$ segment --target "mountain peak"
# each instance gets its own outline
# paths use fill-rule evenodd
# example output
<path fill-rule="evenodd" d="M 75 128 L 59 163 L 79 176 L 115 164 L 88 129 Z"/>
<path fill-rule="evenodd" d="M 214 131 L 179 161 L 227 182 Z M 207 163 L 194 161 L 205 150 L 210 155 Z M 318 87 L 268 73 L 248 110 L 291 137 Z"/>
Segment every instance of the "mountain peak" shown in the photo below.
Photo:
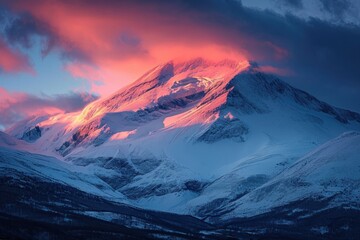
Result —
<path fill-rule="evenodd" d="M 200 57 L 183 60 L 185 59 L 179 59 L 181 58 L 171 60 L 155 67 L 146 73 L 132 84 L 131 85 L 141 82 L 145 82 L 150 80 L 150 78 L 158 78 L 160 82 L 164 83 L 164 75 L 169 78 L 177 75 L 185 73 L 189 75 L 194 75 L 198 74 L 204 77 L 208 77 L 209 78 L 214 75 L 219 74 L 225 75 L 230 73 L 233 75 L 245 69 L 251 65 L 248 61 L 237 61 L 233 59 L 227 59 L 227 58 L 216 60 L 211 60 Z"/>
<path fill-rule="evenodd" d="M 178 59 L 172 60 L 166 64 L 173 64 L 175 71 L 177 74 L 182 72 L 191 70 L 202 69 L 212 67 L 223 67 L 236 70 L 240 67 L 244 68 L 244 66 L 249 65 L 250 65 L 249 62 L 245 61 L 238 61 L 231 59 L 226 59 L 228 58 L 216 60 L 210 60 L 200 57 L 196 57 L 198 58 L 193 58 L 185 61 L 183 60 Z"/>
<path fill-rule="evenodd" d="M 216 61 L 207 60 L 203 58 L 195 58 L 184 61 L 178 58 L 157 66 L 146 73 L 136 81 L 106 98 L 95 102 L 84 109 L 80 118 L 86 120 L 106 112 L 133 111 L 149 107 L 155 104 L 160 100 L 166 98 L 177 99 L 196 94 L 200 94 L 208 89 L 215 84 L 225 84 L 230 81 L 233 77 L 250 66 L 248 61 L 236 61 L 229 59 L 223 59 Z"/>

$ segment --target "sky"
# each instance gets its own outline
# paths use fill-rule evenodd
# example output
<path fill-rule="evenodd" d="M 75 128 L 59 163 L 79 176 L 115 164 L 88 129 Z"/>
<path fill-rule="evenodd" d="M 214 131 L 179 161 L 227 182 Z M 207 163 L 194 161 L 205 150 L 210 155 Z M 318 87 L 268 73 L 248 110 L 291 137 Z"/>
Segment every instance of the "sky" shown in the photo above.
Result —
<path fill-rule="evenodd" d="M 33 115 L 78 111 L 90 102 L 107 95 L 134 81 L 152 67 L 173 59 L 201 57 L 212 59 L 230 58 L 255 62 L 268 72 L 279 75 L 282 79 L 294 86 L 303 90 L 332 105 L 360 112 L 360 1 L 354 0 L 199 0 L 134 0 L 130 1 L 103 0 L 0 0 L 0 131 L 17 121 Z"/>

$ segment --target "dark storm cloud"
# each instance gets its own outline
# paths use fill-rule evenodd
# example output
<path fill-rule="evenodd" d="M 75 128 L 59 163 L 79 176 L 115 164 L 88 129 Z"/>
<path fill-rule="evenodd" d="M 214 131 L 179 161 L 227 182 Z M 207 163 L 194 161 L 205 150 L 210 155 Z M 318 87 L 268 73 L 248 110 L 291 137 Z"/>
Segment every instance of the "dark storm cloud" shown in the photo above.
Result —
<path fill-rule="evenodd" d="M 142 41 L 146 47 L 146 34 L 141 35 L 142 31 L 153 31 L 152 37 L 156 36 L 159 41 L 182 41 L 188 44 L 204 41 L 212 41 L 217 44 L 231 47 L 234 51 L 239 49 L 247 51 L 249 59 L 264 64 L 289 69 L 294 75 L 287 78 L 295 85 L 333 104 L 344 106 L 360 111 L 360 66 L 360 27 L 355 25 L 335 24 L 313 18 L 309 20 L 301 19 L 289 14 L 284 16 L 275 13 L 268 10 L 263 11 L 244 7 L 241 2 L 232 0 L 220 1 L 209 0 L 187 1 L 182 0 L 166 1 L 157 0 L 153 1 L 97 1 L 91 0 L 87 1 L 73 1 L 73 8 L 83 9 L 86 16 L 95 11 L 116 16 L 128 13 L 129 17 L 136 16 L 136 20 L 151 29 L 136 29 L 140 36 L 136 37 L 120 35 L 119 42 L 136 46 Z M 41 32 L 37 27 L 46 27 L 46 25 L 37 24 L 21 21 L 10 29 L 7 37 L 16 39 L 26 45 L 27 41 L 25 36 L 30 32 L 48 33 L 50 39 L 55 38 L 54 43 L 63 47 L 66 41 L 57 35 L 55 30 Z M 325 10 L 334 15 L 343 16 L 349 6 L 349 1 L 324 1 L 322 3 Z M 279 1 L 293 8 L 302 8 L 302 1 Z M 74 44 L 71 50 L 82 52 Z M 88 9 L 87 13 L 84 9 Z M 22 23 L 23 27 L 19 27 Z"/>

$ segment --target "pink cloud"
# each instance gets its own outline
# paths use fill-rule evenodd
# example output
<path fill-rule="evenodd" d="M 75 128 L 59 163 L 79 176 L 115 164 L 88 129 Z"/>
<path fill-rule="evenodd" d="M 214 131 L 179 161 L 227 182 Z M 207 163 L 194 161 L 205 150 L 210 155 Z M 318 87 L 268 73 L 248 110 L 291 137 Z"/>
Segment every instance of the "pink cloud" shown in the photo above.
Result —
<path fill-rule="evenodd" d="M 208 1 L 206 12 L 195 8 L 187 1 L 156 1 L 152 2 L 135 0 L 131 1 L 59 1 L 38 0 L 36 4 L 26 1 L 14 1 L 10 2 L 13 11 L 30 13 L 36 20 L 42 23 L 37 25 L 47 27 L 46 31 L 39 31 L 51 33 L 52 41 L 67 54 L 75 58 L 65 65 L 65 69 L 75 76 L 90 80 L 92 91 L 106 95 L 133 81 L 155 65 L 174 59 L 201 57 L 212 59 L 227 58 L 239 60 L 260 60 L 270 56 L 277 59 L 281 59 L 287 57 L 287 51 L 273 42 L 252 37 L 247 33 L 243 33 L 241 29 L 249 30 L 246 22 L 236 21 L 235 26 L 232 20 L 238 16 L 237 12 L 242 10 L 241 5 L 237 5 L 232 9 L 228 6 L 230 13 L 218 12 L 218 8 L 224 5 L 215 1 Z"/>
<path fill-rule="evenodd" d="M 164 2 L 163 6 L 158 4 L 152 5 L 145 2 L 110 2 L 113 4 L 101 4 L 95 1 L 88 4 L 81 1 L 44 1 L 40 0 L 35 4 L 25 1 L 15 1 L 10 4 L 16 12 L 30 12 L 36 19 L 42 22 L 46 22 L 46 26 L 52 31 L 58 46 L 68 52 L 79 52 L 82 56 L 86 56 L 86 61 L 72 61 L 66 65 L 66 69 L 75 76 L 87 79 L 92 83 L 92 90 L 102 94 L 107 94 L 132 81 L 157 64 L 177 58 L 187 58 L 201 56 L 207 58 L 234 58 L 241 60 L 248 58 L 249 53 L 246 49 L 242 49 L 240 43 L 247 40 L 236 32 L 220 26 L 207 27 L 208 23 L 194 20 L 198 18 L 206 20 L 207 16 L 195 16 L 190 13 L 185 18 L 179 18 L 177 10 L 172 8 L 171 4 Z M 104 83 L 99 85 L 99 81 Z"/>
<path fill-rule="evenodd" d="M 93 101 L 97 99 L 97 96 L 91 94 L 85 93 L 76 93 L 62 94 L 51 96 L 44 95 L 40 97 L 24 93 L 18 92 L 10 92 L 5 89 L 0 87 L 0 126 L 4 126 L 6 127 L 20 120 L 27 118 L 31 116 L 52 115 L 52 114 L 70 112 L 81 110 L 84 106 Z"/>
<path fill-rule="evenodd" d="M 26 56 L 22 54 L 18 51 L 11 49 L 0 37 L 0 70 L 9 73 L 23 72 L 34 73 L 34 71 L 29 62 Z"/>

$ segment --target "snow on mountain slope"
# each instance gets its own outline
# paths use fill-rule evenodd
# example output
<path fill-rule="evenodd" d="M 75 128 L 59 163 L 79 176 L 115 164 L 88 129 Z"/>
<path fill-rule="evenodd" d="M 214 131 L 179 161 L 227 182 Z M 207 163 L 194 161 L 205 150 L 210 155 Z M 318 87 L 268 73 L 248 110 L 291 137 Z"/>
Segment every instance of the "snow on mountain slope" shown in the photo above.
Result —
<path fill-rule="evenodd" d="M 83 191 L 116 201 L 126 201 L 126 198 L 120 193 L 115 191 L 109 186 L 96 176 L 96 173 L 100 171 L 104 174 L 112 174 L 111 170 L 78 167 L 61 161 L 58 159 L 52 157 L 16 150 L 0 146 L 0 176 L 13 176 L 15 172 L 19 173 L 24 176 L 28 176 L 37 177 L 47 182 L 57 182 L 74 187 Z"/>
<path fill-rule="evenodd" d="M 197 58 L 186 62 L 176 62 L 172 61 L 156 67 L 145 74 L 138 80 L 126 87 L 118 91 L 109 97 L 95 102 L 86 107 L 82 113 L 80 118 L 87 119 L 92 118 L 102 113 L 128 111 L 134 111 L 145 108 L 150 108 L 168 100 L 175 99 L 179 99 L 206 91 L 214 84 L 222 84 L 227 82 L 233 78 L 238 72 L 249 66 L 249 62 L 237 62 L 229 60 L 224 60 L 216 62 L 207 61 L 201 58 Z"/>
<path fill-rule="evenodd" d="M 224 218 L 230 218 L 256 215 L 271 210 L 276 207 L 286 205 L 292 202 L 303 200 L 309 198 L 315 201 L 320 201 L 326 199 L 330 199 L 329 204 L 323 209 L 345 205 L 348 208 L 360 209 L 360 132 L 347 132 L 315 149 L 278 175 L 260 187 L 254 190 L 228 205 L 228 209 L 234 209 L 229 213 L 225 214 Z"/>
<path fill-rule="evenodd" d="M 12 137 L 5 133 L 0 131 L 0 146 L 4 147 L 5 146 L 13 146 L 17 145 L 18 140 L 17 139 Z"/>
<path fill-rule="evenodd" d="M 0 147 L 17 150 L 30 151 L 34 150 L 34 147 L 29 143 L 25 141 L 9 135 L 7 133 L 0 131 Z"/>
<path fill-rule="evenodd" d="M 57 115 L 42 119 L 38 118 L 16 125 L 7 131 L 10 135 L 20 138 L 24 136 L 34 136 L 28 144 L 32 151 L 54 156 L 75 166 L 99 170 L 93 172 L 102 182 L 123 195 L 133 203 L 141 207 L 178 212 L 207 213 L 211 206 L 228 203 L 266 183 L 309 151 L 332 138 L 346 131 L 353 130 L 360 130 L 360 114 L 333 107 L 300 90 L 294 88 L 272 75 L 261 73 L 247 62 L 239 63 L 227 60 L 212 62 L 201 59 L 194 59 L 186 62 L 170 62 L 152 69 L 138 80 L 109 97 L 95 101 L 86 107 L 82 112 Z M 37 126 L 40 131 L 32 132 Z"/>

